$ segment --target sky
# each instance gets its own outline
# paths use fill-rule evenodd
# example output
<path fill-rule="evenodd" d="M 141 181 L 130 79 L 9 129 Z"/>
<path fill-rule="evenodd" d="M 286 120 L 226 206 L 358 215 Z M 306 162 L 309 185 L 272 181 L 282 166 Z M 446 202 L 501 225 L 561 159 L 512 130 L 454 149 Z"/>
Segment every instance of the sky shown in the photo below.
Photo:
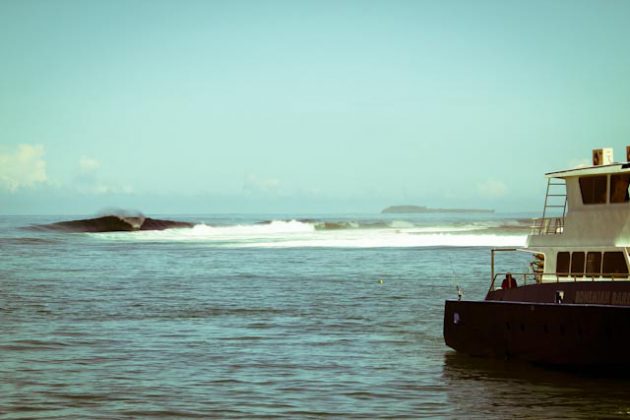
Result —
<path fill-rule="evenodd" d="M 625 147 L 630 141 L 630 0 L 487 1 L 453 0 L 273 1 L 1 0 L 0 15 L 0 214 L 95 214 L 107 208 L 135 209 L 148 214 L 250 213 L 376 213 L 393 204 L 413 204 L 433 207 L 490 208 L 499 212 L 542 211 L 546 184 L 544 173 L 589 163 L 592 148 L 613 147 L 616 160 L 625 160 Z"/>

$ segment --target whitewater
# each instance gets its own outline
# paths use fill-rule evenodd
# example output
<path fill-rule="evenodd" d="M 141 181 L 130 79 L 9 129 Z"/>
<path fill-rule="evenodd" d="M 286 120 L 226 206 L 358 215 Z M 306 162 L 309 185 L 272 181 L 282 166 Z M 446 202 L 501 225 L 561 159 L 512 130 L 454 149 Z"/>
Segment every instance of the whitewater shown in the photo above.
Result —
<path fill-rule="evenodd" d="M 462 220 L 442 220 L 435 224 L 417 217 L 415 219 L 397 220 L 354 219 L 348 220 L 327 219 L 303 220 L 294 219 L 261 221 L 231 224 L 214 224 L 210 222 L 199 222 L 191 228 L 179 228 L 156 231 L 93 233 L 87 235 L 103 240 L 117 241 L 160 242 L 193 242 L 209 246 L 233 248 L 377 248 L 442 247 L 520 247 L 525 245 L 527 235 L 532 222 L 527 219 Z"/>

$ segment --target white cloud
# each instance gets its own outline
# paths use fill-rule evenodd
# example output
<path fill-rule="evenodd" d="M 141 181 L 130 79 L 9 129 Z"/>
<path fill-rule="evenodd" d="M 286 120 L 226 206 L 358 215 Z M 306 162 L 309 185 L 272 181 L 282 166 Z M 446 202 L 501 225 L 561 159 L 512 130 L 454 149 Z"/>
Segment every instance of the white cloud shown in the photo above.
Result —
<path fill-rule="evenodd" d="M 249 175 L 245 180 L 243 186 L 243 190 L 252 193 L 272 193 L 274 194 L 279 192 L 280 184 L 280 180 L 273 178 L 260 178 L 254 175 Z"/>
<path fill-rule="evenodd" d="M 84 172 L 92 172 L 96 170 L 100 167 L 100 162 L 95 159 L 86 157 L 87 156 L 82 156 L 79 161 L 79 165 L 81 170 Z"/>
<path fill-rule="evenodd" d="M 16 151 L 12 153 L 0 153 L 0 187 L 9 191 L 14 192 L 24 187 L 31 187 L 38 183 L 45 183 L 47 180 L 46 167 L 46 163 L 43 158 L 44 152 L 43 146 L 39 145 L 33 145 L 23 144 L 18 146 Z"/>
<path fill-rule="evenodd" d="M 120 194 L 132 194 L 134 191 L 132 186 L 128 185 L 121 185 L 117 183 L 102 179 L 102 175 L 100 170 L 101 164 L 98 160 L 83 155 L 79 160 L 78 164 L 79 168 L 79 172 L 75 178 L 75 188 L 79 193 L 93 195 Z"/>
<path fill-rule="evenodd" d="M 503 182 L 493 179 L 489 179 L 477 184 L 477 190 L 480 195 L 484 197 L 491 198 L 502 197 L 506 195 L 507 191 L 507 187 Z"/>
<path fill-rule="evenodd" d="M 83 194 L 103 195 L 108 194 L 133 194 L 134 190 L 132 186 L 128 185 L 110 185 L 96 181 L 95 182 L 87 184 L 80 185 L 77 187 L 77 191 Z"/>

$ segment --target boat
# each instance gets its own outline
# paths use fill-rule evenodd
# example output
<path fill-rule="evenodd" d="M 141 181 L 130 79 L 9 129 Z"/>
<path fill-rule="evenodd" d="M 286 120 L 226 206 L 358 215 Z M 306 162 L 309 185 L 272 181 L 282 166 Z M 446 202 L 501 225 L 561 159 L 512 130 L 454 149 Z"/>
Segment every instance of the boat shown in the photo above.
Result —
<path fill-rule="evenodd" d="M 445 301 L 443 332 L 445 343 L 454 350 L 473 356 L 523 360 L 537 364 L 581 368 L 630 368 L 630 283 L 628 270 L 630 243 L 630 146 L 627 146 L 625 163 L 614 162 L 611 148 L 593 150 L 593 165 L 547 173 L 547 188 L 542 217 L 535 221 L 524 248 L 491 248 L 490 286 L 484 300 L 464 300 L 458 290 L 459 297 Z M 524 252 L 531 265 L 526 272 L 495 272 L 495 260 L 507 252 Z"/>

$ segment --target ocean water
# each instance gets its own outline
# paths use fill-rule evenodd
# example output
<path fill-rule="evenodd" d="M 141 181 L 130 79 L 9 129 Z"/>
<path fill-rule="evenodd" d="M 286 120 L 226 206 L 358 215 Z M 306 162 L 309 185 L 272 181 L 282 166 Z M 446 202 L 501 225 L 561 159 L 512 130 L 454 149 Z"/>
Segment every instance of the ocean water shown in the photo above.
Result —
<path fill-rule="evenodd" d="M 195 227 L 151 232 L 79 233 L 33 231 L 22 227 L 71 219 L 63 216 L 0 216 L 0 418 L 136 418 L 140 417 L 333 418 L 471 418 L 630 418 L 630 382 L 622 377 L 605 377 L 550 370 L 513 361 L 476 359 L 455 353 L 444 344 L 442 336 L 443 300 L 456 297 L 456 286 L 462 287 L 465 298 L 482 299 L 490 283 L 490 247 L 524 245 L 532 215 L 238 215 L 164 216 L 195 223 Z M 527 254 L 505 254 L 498 260 L 499 270 L 525 271 L 529 261 Z"/>

